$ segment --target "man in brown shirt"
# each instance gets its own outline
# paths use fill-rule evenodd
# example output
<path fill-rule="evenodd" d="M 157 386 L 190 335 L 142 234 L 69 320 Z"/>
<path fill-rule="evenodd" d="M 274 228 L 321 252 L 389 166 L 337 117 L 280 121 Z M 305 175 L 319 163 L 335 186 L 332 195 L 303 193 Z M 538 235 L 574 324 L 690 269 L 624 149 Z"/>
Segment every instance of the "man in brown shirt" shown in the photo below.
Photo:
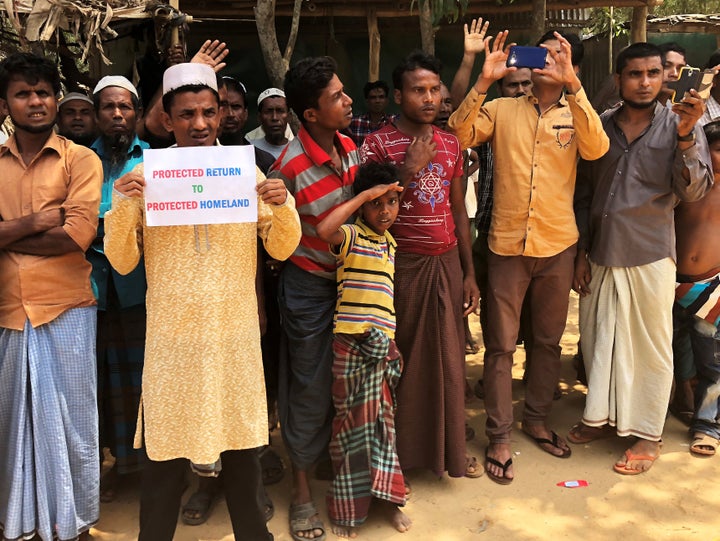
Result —
<path fill-rule="evenodd" d="M 99 517 L 98 492 L 99 484 L 95 357 L 95 301 L 90 284 L 90 265 L 83 254 L 95 237 L 102 176 L 101 163 L 92 151 L 54 134 L 60 78 L 52 61 L 27 53 L 15 53 L 0 65 L 0 112 L 10 115 L 17 130 L 0 151 L 0 272 L 0 434 L 4 435 L 0 451 L 0 538 L 16 539 L 35 533 L 42 539 L 82 539 Z"/>
<path fill-rule="evenodd" d="M 575 208 L 580 236 L 573 287 L 581 295 L 580 308 L 581 347 L 588 376 L 588 394 L 582 421 L 571 430 L 568 439 L 574 443 L 584 443 L 606 435 L 633 436 L 639 438 L 614 465 L 618 474 L 633 475 L 648 470 L 660 452 L 661 440 L 672 379 L 672 316 L 676 256 L 673 210 L 678 201 L 696 201 L 714 184 L 705 137 L 697 122 L 703 112 L 703 104 L 697 93 L 668 109 L 658 102 L 663 78 L 662 52 L 658 47 L 647 43 L 636 43 L 621 51 L 616 62 L 616 80 L 624 103 L 602 115 L 603 126 L 610 139 L 610 151 L 595 162 L 581 161 L 578 170 Z"/>

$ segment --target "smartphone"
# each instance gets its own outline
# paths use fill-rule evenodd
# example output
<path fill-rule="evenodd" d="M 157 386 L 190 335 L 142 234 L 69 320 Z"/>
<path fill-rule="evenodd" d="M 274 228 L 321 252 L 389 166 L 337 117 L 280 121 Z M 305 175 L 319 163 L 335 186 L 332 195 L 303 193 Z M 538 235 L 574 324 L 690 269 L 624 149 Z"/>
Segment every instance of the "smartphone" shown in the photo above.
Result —
<path fill-rule="evenodd" d="M 547 49 L 543 47 L 517 46 L 511 46 L 505 66 L 510 67 L 540 69 L 545 67 L 547 53 Z"/>
<path fill-rule="evenodd" d="M 713 80 L 717 70 L 709 69 L 703 70 L 696 68 L 686 66 L 681 69 L 677 80 L 666 83 L 667 87 L 673 90 L 674 92 L 671 98 L 671 103 L 680 103 L 691 89 L 695 89 L 699 93 L 701 98 L 705 100 L 709 98 Z"/>

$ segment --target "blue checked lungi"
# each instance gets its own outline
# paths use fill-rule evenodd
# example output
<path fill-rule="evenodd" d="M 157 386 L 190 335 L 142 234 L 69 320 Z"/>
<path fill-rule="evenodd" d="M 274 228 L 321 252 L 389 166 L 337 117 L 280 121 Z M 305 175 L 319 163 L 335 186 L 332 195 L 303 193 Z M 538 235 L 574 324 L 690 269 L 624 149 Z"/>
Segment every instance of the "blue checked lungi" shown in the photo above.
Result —
<path fill-rule="evenodd" d="M 7 539 L 30 538 L 36 533 L 44 541 L 73 539 L 97 522 L 99 514 L 99 473 L 98 418 L 96 400 L 96 361 L 95 357 L 96 307 L 70 309 L 50 323 L 33 328 L 27 320 L 23 331 L 0 328 L 0 528 Z"/>

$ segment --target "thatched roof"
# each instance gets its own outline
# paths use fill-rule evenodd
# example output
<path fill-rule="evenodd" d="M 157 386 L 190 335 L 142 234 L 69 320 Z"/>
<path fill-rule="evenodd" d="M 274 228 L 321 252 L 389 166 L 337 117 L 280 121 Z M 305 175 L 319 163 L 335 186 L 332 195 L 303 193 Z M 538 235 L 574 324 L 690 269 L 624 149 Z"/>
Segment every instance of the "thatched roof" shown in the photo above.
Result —
<path fill-rule="evenodd" d="M 404 17 L 417 16 L 418 0 L 303 0 L 301 16 L 314 17 L 332 16 L 337 17 L 366 17 L 368 10 L 374 10 L 378 17 Z M 253 18 L 254 8 L 257 2 L 252 0 L 179 0 L 180 10 L 196 17 L 215 18 Z M 533 11 L 532 0 L 470 0 L 467 6 L 466 15 L 485 17 L 499 13 L 524 12 Z M 602 6 L 628 7 L 658 5 L 663 0 L 547 0 L 545 8 L 549 11 L 581 9 Z M 276 0 L 276 16 L 292 16 L 294 0 Z"/>
<path fill-rule="evenodd" d="M 52 40 L 58 29 L 67 31 L 75 36 L 82 51 L 83 62 L 93 49 L 99 51 L 104 61 L 110 63 L 104 55 L 102 43 L 104 39 L 112 39 L 116 34 L 109 24 L 114 21 L 132 19 L 143 19 L 153 16 L 146 10 L 150 5 L 158 3 L 143 0 L 0 0 L 0 14 L 4 13 L 22 42 L 46 42 Z"/>
<path fill-rule="evenodd" d="M 647 25 L 648 31 L 662 32 L 697 33 L 720 34 L 720 14 L 683 14 L 660 17 L 652 16 L 647 17 Z"/>

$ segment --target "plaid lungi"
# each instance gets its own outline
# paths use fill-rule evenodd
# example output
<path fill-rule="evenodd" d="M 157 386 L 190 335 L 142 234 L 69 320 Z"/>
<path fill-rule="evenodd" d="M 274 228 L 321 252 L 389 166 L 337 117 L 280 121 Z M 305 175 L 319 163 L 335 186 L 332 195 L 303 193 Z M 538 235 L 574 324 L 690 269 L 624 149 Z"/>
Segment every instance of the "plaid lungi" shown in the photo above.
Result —
<path fill-rule="evenodd" d="M 144 460 L 144 450 L 134 448 L 134 439 L 140 401 L 144 360 L 146 317 L 145 305 L 138 305 L 127 308 L 119 307 L 114 289 L 108 288 L 108 311 L 98 311 L 97 350 L 98 372 L 98 401 L 100 416 L 100 442 L 103 447 L 108 447 L 115 458 L 115 466 L 119 474 L 131 473 L 140 469 Z"/>
<path fill-rule="evenodd" d="M 401 505 L 405 503 L 404 479 L 397 455 L 394 423 L 395 391 L 402 369 L 402 360 L 394 341 L 381 331 L 374 328 L 358 340 L 353 335 L 335 334 L 333 345 L 334 357 L 333 368 L 333 400 L 336 412 L 329 449 L 334 468 L 335 476 L 327 498 L 328 513 L 334 523 L 345 526 L 358 526 L 366 520 L 372 497 Z"/>
<path fill-rule="evenodd" d="M 0 528 L 7 539 L 29 538 L 37 533 L 43 541 L 74 539 L 99 519 L 99 464 L 95 350 L 96 307 L 70 309 L 51 322 L 33 329 L 28 320 L 23 331 L 0 328 L 0 470 Z"/>

